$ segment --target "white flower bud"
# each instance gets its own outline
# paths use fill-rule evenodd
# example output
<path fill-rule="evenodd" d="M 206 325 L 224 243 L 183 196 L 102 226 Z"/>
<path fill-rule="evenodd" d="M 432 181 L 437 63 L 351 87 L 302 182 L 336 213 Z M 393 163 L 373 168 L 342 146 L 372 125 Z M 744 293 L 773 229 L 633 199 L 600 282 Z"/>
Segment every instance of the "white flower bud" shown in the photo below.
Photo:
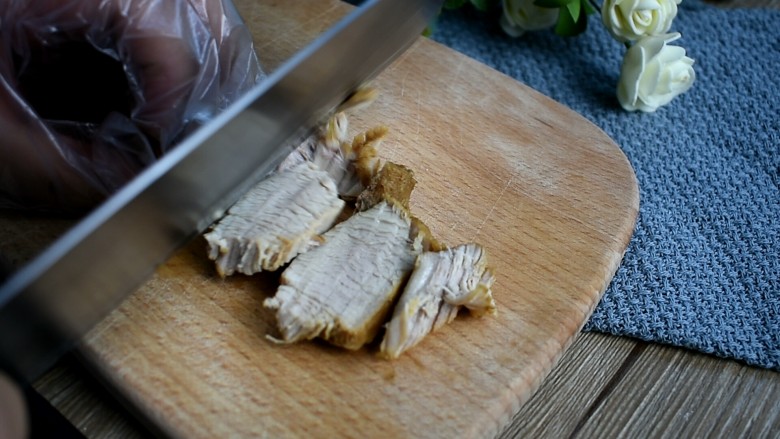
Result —
<path fill-rule="evenodd" d="M 614 38 L 622 42 L 633 41 L 646 36 L 660 35 L 666 33 L 671 27 L 672 22 L 677 13 L 677 6 L 682 0 L 604 0 L 602 7 L 602 20 L 607 29 Z"/>
<path fill-rule="evenodd" d="M 676 96 L 688 90 L 692 85 L 695 79 L 695 72 L 693 68 L 694 60 L 686 56 L 685 48 L 666 44 L 680 38 L 680 33 L 671 33 L 666 35 L 646 37 L 635 43 L 625 54 L 617 91 L 617 97 L 622 107 L 629 111 L 636 111 L 651 112 L 668 103 Z"/>

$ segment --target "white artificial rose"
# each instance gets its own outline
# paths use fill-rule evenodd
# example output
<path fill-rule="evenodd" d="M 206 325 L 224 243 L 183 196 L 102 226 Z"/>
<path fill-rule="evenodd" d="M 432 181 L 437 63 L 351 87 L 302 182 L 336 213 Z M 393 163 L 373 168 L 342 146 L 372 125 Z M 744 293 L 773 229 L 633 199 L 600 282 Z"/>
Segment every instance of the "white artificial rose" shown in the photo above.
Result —
<path fill-rule="evenodd" d="M 695 79 L 695 72 L 693 68 L 694 60 L 686 56 L 685 48 L 666 44 L 680 38 L 680 33 L 671 33 L 666 35 L 646 37 L 635 43 L 625 54 L 617 91 L 617 97 L 622 107 L 629 111 L 636 111 L 651 112 L 668 103 L 676 96 L 688 90 L 692 85 Z"/>
<path fill-rule="evenodd" d="M 558 16 L 558 8 L 544 8 L 534 5 L 534 0 L 502 0 L 503 6 L 503 14 L 500 21 L 502 29 L 509 35 L 513 37 L 519 37 L 527 31 L 533 31 L 548 28 L 556 23 Z"/>
<path fill-rule="evenodd" d="M 677 13 L 677 6 L 682 0 L 604 0 L 602 8 L 602 20 L 607 29 L 614 38 L 622 42 L 633 41 L 646 36 L 660 35 L 666 33 L 670 28 L 673 20 Z"/>

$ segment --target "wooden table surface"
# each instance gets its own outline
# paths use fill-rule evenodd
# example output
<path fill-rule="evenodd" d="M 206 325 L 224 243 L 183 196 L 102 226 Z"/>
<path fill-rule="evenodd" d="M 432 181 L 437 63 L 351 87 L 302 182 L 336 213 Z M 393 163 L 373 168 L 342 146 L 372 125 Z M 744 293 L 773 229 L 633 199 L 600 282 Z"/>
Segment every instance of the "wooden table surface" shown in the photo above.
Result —
<path fill-rule="evenodd" d="M 780 374 L 770 371 L 678 348 L 596 333 L 582 333 L 569 349 L 533 397 L 523 406 L 500 437 L 751 437 L 778 437 L 780 433 Z M 153 433 L 99 383 L 74 355 L 68 355 L 35 383 L 33 387 L 88 438 L 148 437 Z M 721 1 L 711 1 L 721 7 L 765 7 L 780 8 L 780 0 Z"/>

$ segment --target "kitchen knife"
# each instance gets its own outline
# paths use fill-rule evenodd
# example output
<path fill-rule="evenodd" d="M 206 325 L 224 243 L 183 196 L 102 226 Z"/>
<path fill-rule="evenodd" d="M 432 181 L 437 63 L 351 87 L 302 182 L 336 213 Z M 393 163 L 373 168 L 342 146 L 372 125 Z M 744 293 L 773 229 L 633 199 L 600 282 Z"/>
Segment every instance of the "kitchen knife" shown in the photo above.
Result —
<path fill-rule="evenodd" d="M 237 102 L 185 140 L 108 199 L 31 262 L 12 275 L 0 288 L 0 367 L 22 379 L 32 380 L 47 369 L 82 336 L 137 288 L 176 250 L 208 227 L 250 187 L 275 167 L 310 130 L 358 87 L 377 74 L 415 41 L 440 8 L 442 0 L 368 0 L 285 63 Z"/>

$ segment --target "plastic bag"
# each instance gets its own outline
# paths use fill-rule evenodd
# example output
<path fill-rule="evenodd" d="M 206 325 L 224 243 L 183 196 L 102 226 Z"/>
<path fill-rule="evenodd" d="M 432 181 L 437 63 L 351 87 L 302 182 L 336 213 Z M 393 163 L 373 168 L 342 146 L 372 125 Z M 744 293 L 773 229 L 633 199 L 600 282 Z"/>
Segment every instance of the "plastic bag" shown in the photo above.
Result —
<path fill-rule="evenodd" d="M 70 211 L 80 211 L 94 206 L 171 148 L 192 131 L 220 111 L 263 77 L 248 31 L 230 0 L 0 0 L 0 208 Z"/>

